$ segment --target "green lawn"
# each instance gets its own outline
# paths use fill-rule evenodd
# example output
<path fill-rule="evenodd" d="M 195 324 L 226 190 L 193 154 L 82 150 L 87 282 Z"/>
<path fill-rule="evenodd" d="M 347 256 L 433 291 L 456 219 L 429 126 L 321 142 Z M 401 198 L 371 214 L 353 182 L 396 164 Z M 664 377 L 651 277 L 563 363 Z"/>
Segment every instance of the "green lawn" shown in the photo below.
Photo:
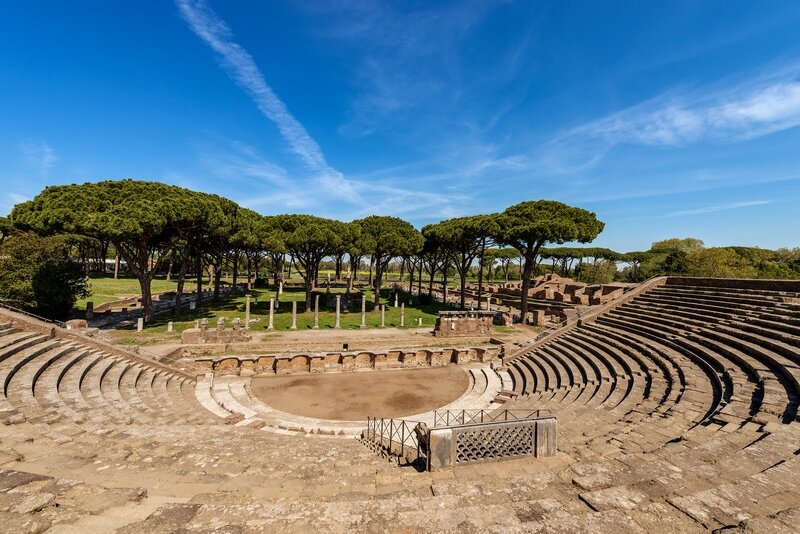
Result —
<path fill-rule="evenodd" d="M 90 301 L 94 303 L 95 307 L 101 304 L 134 296 L 141 295 L 139 281 L 128 275 L 115 279 L 109 274 L 99 274 L 93 273 L 89 278 L 89 287 L 91 295 L 76 302 L 75 307 L 80 310 L 85 309 L 86 303 Z M 163 278 L 157 278 L 152 281 L 151 288 L 153 294 L 175 290 L 177 285 L 175 280 L 168 281 Z M 187 278 L 185 284 L 185 292 L 195 289 L 196 282 L 194 278 Z"/>
<path fill-rule="evenodd" d="M 162 314 L 155 317 L 153 321 L 145 327 L 144 336 L 133 331 L 135 327 L 118 329 L 120 335 L 118 340 L 123 343 L 142 342 L 142 338 L 156 333 L 161 341 L 179 337 L 180 332 L 194 326 L 194 321 L 207 318 L 211 329 L 219 317 L 226 317 L 226 327 L 230 327 L 232 320 L 237 317 L 244 320 L 245 312 L 245 295 L 221 297 L 218 301 L 207 301 L 199 308 L 193 311 L 185 310 L 179 315 L 171 314 Z M 286 288 L 281 296 L 280 305 L 274 314 L 274 326 L 276 331 L 288 331 L 291 326 L 291 317 L 292 301 L 298 302 L 297 329 L 312 329 L 314 322 L 314 313 L 305 313 L 305 291 L 301 288 Z M 430 327 L 434 325 L 439 310 L 444 308 L 439 304 L 418 305 L 414 297 L 412 306 L 408 306 L 408 295 L 404 293 L 405 311 L 405 328 L 417 327 L 419 318 L 423 319 L 423 326 Z M 251 324 L 251 329 L 257 332 L 266 332 L 268 322 L 269 298 L 277 295 L 275 291 L 263 289 L 250 292 L 254 300 L 251 304 L 251 320 L 256 318 L 257 322 Z M 381 303 L 386 304 L 385 327 L 400 327 L 400 308 L 395 308 L 389 305 L 388 299 L 391 293 L 390 289 L 382 289 Z M 351 312 L 343 311 L 340 318 L 341 328 L 359 329 L 361 319 L 360 305 Z M 371 303 L 375 293 L 368 289 L 365 293 L 367 300 L 366 322 L 368 327 L 379 327 L 381 311 L 373 312 Z M 321 310 L 319 314 L 319 327 L 331 329 L 335 326 L 335 311 Z M 171 336 L 165 336 L 167 325 L 171 320 L 174 324 L 175 333 Z"/>
<path fill-rule="evenodd" d="M 115 280 L 111 274 L 101 274 L 93 273 L 89 279 L 90 296 L 76 302 L 75 307 L 80 310 L 85 309 L 87 301 L 92 301 L 95 307 L 105 303 L 141 294 L 139 283 L 136 279 L 128 275 L 124 275 Z M 157 278 L 152 281 L 151 289 L 153 293 L 158 293 L 175 290 L 177 284 L 175 280 L 168 281 L 164 278 Z M 185 284 L 185 291 L 189 292 L 196 288 L 195 278 L 187 278 Z M 286 282 L 293 285 L 302 285 L 303 281 L 297 273 L 293 271 L 293 278 Z M 333 273 L 333 271 L 320 271 L 320 286 L 325 287 L 327 272 Z M 458 278 L 452 278 L 448 280 L 448 287 L 458 287 L 459 283 Z M 359 274 L 359 283 L 364 283 L 368 278 L 368 272 L 364 271 Z M 331 288 L 331 292 L 338 293 L 345 293 L 345 288 Z M 395 272 L 386 282 L 396 281 L 399 275 Z M 405 280 L 400 284 L 403 288 L 407 288 L 408 281 L 407 274 Z M 423 279 L 423 287 L 427 287 L 427 279 Z M 242 282 L 247 278 L 240 278 Z M 387 322 L 389 316 L 387 310 Z M 229 278 L 224 280 L 230 282 Z"/>

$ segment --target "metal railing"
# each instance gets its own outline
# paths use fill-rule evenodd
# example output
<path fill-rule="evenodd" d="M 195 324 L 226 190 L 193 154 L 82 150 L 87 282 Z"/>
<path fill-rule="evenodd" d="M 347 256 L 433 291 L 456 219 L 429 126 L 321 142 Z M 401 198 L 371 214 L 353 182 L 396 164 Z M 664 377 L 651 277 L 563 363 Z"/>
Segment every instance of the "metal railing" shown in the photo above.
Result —
<path fill-rule="evenodd" d="M 0 307 L 1 307 L 15 313 L 21 314 L 34 319 L 47 323 L 55 325 L 62 328 L 66 328 L 66 323 L 61 321 L 56 320 L 48 319 L 26 311 L 22 309 L 9 305 L 3 302 L 0 302 Z"/>
<path fill-rule="evenodd" d="M 397 456 L 398 460 L 405 459 L 408 464 L 414 464 L 426 458 L 421 452 L 421 447 L 415 429 L 419 422 L 401 419 L 377 418 L 368 417 L 366 439 L 375 445 L 385 450 L 391 455 Z"/>
<path fill-rule="evenodd" d="M 475 410 L 456 410 L 434 411 L 434 428 L 457 426 L 472 424 L 533 419 L 552 416 L 552 412 L 548 410 L 501 410 L 497 411 L 481 410 L 473 409 Z"/>

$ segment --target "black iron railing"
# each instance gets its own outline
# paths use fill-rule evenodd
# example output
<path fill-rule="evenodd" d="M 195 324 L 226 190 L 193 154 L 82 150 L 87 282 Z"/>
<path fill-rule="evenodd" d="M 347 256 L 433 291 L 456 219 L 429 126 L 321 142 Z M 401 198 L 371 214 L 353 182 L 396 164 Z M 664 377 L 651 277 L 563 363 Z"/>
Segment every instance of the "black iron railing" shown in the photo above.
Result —
<path fill-rule="evenodd" d="M 47 323 L 55 325 L 62 328 L 66 328 L 66 323 L 56 320 L 48 319 L 26 311 L 22 309 L 14 307 L 5 303 L 0 302 L 0 307 L 6 309 L 15 313 L 21 314 L 34 319 Z"/>
<path fill-rule="evenodd" d="M 434 411 L 434 428 L 505 421 L 525 420 L 551 416 L 553 414 L 548 410 L 540 410 L 456 410 Z"/>
<path fill-rule="evenodd" d="M 399 461 L 404 458 L 408 464 L 417 463 L 425 458 L 415 429 L 420 422 L 401 419 L 377 418 L 368 417 L 366 439 L 384 450 L 389 454 L 397 457 Z"/>

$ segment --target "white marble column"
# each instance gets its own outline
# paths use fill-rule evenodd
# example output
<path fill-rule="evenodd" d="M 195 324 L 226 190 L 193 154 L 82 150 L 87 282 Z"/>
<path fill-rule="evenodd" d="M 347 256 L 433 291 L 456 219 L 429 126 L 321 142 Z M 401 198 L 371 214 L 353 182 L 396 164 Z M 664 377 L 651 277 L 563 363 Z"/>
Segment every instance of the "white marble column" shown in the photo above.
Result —
<path fill-rule="evenodd" d="M 274 315 L 275 301 L 275 297 L 270 297 L 269 311 L 269 315 L 268 328 L 270 330 L 274 329 Z"/>
<path fill-rule="evenodd" d="M 366 299 L 365 295 L 362 294 L 361 311 L 361 323 L 360 328 L 365 330 L 366 326 Z"/>
<path fill-rule="evenodd" d="M 251 295 L 247 293 L 246 297 L 245 316 L 245 330 L 249 330 L 250 326 L 250 313 L 251 299 Z"/>

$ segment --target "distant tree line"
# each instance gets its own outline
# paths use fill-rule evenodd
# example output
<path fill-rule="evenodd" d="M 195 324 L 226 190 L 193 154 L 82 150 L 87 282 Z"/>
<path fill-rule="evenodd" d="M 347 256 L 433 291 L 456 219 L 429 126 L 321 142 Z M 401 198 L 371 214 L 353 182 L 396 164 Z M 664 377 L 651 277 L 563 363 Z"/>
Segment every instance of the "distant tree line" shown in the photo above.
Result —
<path fill-rule="evenodd" d="M 126 180 L 48 187 L 32 200 L 15 206 L 9 219 L 0 218 L 0 300 L 62 317 L 86 290 L 85 274 L 93 270 L 105 270 L 108 258 L 124 263 L 129 273 L 139 281 L 146 322 L 152 320 L 152 279 L 164 275 L 176 281 L 176 311 L 180 311 L 186 281 L 194 277 L 200 300 L 206 275 L 215 297 L 219 296 L 223 271 L 231 274 L 233 284 L 279 283 L 289 272 L 304 280 L 306 311 L 312 310 L 312 290 L 319 285 L 320 268 L 333 268 L 337 279 L 369 269 L 369 285 L 376 290 L 373 303 L 377 309 L 381 288 L 388 272 L 400 272 L 400 280 L 408 277 L 408 291 L 432 293 L 435 284 L 458 280 L 463 308 L 467 280 L 477 281 L 479 295 L 484 291 L 484 282 L 518 280 L 526 291 L 535 275 L 552 272 L 586 282 L 641 281 L 661 273 L 695 276 L 800 278 L 800 249 L 775 251 L 741 247 L 707 248 L 697 239 L 672 239 L 654 243 L 649 251 L 620 253 L 604 248 L 551 246 L 569 243 L 589 244 L 605 227 L 592 212 L 549 200 L 520 202 L 499 213 L 454 218 L 417 229 L 400 218 L 375 215 L 348 222 L 303 214 L 261 215 L 226 198 L 160 183 Z M 11 262 L 11 257 L 25 258 L 26 240 L 43 247 L 43 240 L 56 240 L 46 247 L 51 260 L 39 262 L 52 272 L 55 260 L 69 263 L 63 276 L 71 281 L 59 285 L 69 296 L 54 297 L 58 309 L 46 308 L 41 287 L 21 292 L 19 283 L 12 283 L 20 264 Z M 521 292 L 523 314 L 527 309 L 527 291 Z"/>
<path fill-rule="evenodd" d="M 153 313 L 151 284 L 156 274 L 166 272 L 177 281 L 176 311 L 180 309 L 185 279 L 196 276 L 198 296 L 202 293 L 202 274 L 207 271 L 215 297 L 219 295 L 222 270 L 229 269 L 235 286 L 243 272 L 249 286 L 263 270 L 277 284 L 287 266 L 304 279 L 307 312 L 311 310 L 312 289 L 318 285 L 320 266 L 325 258 L 331 258 L 339 277 L 345 265 L 349 272 L 357 272 L 364 261 L 370 263 L 370 285 L 375 289 L 374 306 L 378 306 L 380 290 L 389 267 L 398 262 L 421 293 L 423 273 L 431 283 L 440 274 L 446 283 L 449 271 L 455 270 L 463 287 L 475 262 L 482 267 L 504 258 L 508 254 L 491 252 L 493 246 L 513 249 L 520 258 L 522 286 L 529 287 L 544 245 L 551 243 L 591 242 L 604 228 L 592 212 L 553 201 L 526 201 L 510 207 L 500 213 L 457 218 L 415 229 L 410 223 L 395 217 L 375 215 L 348 222 L 301 214 L 263 216 L 228 199 L 160 183 L 126 180 L 47 187 L 32 200 L 14 206 L 10 219 L 0 224 L 0 238 L 9 241 L 34 233 L 38 236 L 59 236 L 60 241 L 71 246 L 83 270 L 103 268 L 110 253 L 125 261 L 128 272 L 139 281 L 145 320 L 150 322 Z M 0 293 L 0 299 L 22 302 Z M 522 298 L 523 313 L 527 306 L 527 297 Z M 482 285 L 484 268 L 477 275 Z"/>

